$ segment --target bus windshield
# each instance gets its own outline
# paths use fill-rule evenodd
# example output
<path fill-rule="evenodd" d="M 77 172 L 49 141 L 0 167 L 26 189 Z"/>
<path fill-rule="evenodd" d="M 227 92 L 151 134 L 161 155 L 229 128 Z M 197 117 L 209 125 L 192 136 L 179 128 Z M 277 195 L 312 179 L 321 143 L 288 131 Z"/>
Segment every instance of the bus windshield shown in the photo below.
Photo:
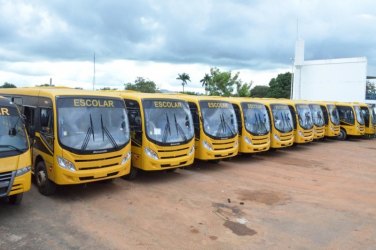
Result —
<path fill-rule="evenodd" d="M 321 105 L 315 104 L 310 104 L 309 106 L 311 110 L 313 121 L 314 125 L 318 127 L 321 127 L 325 125 L 324 116 L 323 112 L 320 106 Z"/>
<path fill-rule="evenodd" d="M 272 104 L 271 107 L 275 128 L 281 132 L 285 133 L 290 132 L 293 130 L 293 121 L 291 112 L 288 106 L 283 104 Z"/>
<path fill-rule="evenodd" d="M 373 125 L 376 125 L 376 106 L 374 107 L 372 107 L 370 108 L 372 112 L 371 111 L 372 117 L 372 121 Z"/>
<path fill-rule="evenodd" d="M 235 113 L 233 107 L 230 103 L 223 101 L 200 101 L 200 106 L 202 115 L 203 125 L 204 130 L 206 134 L 215 138 L 225 138 L 234 137 L 238 133 L 237 128 L 238 128 Z"/>
<path fill-rule="evenodd" d="M 180 144 L 191 140 L 194 135 L 194 130 L 191 113 L 187 102 L 179 100 L 169 99 L 151 99 L 142 101 L 143 105 L 145 117 L 146 131 L 147 137 L 158 144 Z"/>
<path fill-rule="evenodd" d="M 266 107 L 262 104 L 256 103 L 242 103 L 242 108 L 244 116 L 244 122 L 246 130 L 252 134 L 259 135 L 263 135 L 267 134 L 270 130 L 269 116 L 268 115 Z"/>
<path fill-rule="evenodd" d="M 357 120 L 359 123 L 359 124 L 364 125 L 365 123 L 364 124 L 364 119 L 363 115 L 359 106 L 354 106 L 355 111 Z"/>
<path fill-rule="evenodd" d="M 372 113 L 369 112 L 369 108 L 367 107 L 362 106 L 361 109 L 362 115 L 364 119 L 365 123 L 367 127 L 370 125 L 370 121 L 372 121 Z"/>
<path fill-rule="evenodd" d="M 310 129 L 313 127 L 313 123 L 312 118 L 311 111 L 308 105 L 304 104 L 296 104 L 296 108 L 298 116 L 298 120 L 300 125 L 303 129 Z"/>
<path fill-rule="evenodd" d="M 17 155 L 21 153 L 26 152 L 28 148 L 28 142 L 22 119 L 16 107 L 0 107 L 1 112 L 0 115 L 0 157 L 4 156 L 8 156 Z"/>
<path fill-rule="evenodd" d="M 113 150 L 117 150 L 125 146 L 129 140 L 129 125 L 124 103 L 122 100 L 99 97 L 61 97 L 57 99 L 58 121 L 58 134 L 59 140 L 62 145 L 70 150 L 81 153 L 90 151 L 93 153 L 103 153 Z"/>
<path fill-rule="evenodd" d="M 331 119 L 331 121 L 334 125 L 338 125 L 340 124 L 339 115 L 338 111 L 335 105 L 328 104 L 330 105 L 327 105 L 328 110 L 330 119 Z"/>

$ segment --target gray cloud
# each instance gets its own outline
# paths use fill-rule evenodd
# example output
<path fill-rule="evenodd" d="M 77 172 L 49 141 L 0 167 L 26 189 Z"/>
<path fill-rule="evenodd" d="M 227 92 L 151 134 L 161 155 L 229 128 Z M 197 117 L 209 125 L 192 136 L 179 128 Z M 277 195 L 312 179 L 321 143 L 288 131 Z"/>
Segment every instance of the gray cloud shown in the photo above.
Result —
<path fill-rule="evenodd" d="M 0 14 L 3 18 L 0 24 L 0 48 L 0 61 L 31 61 L 38 59 L 55 61 L 64 60 L 90 60 L 94 51 L 100 60 L 107 61 L 118 59 L 148 60 L 161 62 L 184 63 L 200 63 L 218 66 L 251 68 L 260 70 L 289 66 L 293 55 L 296 36 L 296 18 L 299 17 L 300 34 L 306 41 L 306 59 L 312 59 L 363 56 L 368 56 L 370 68 L 374 70 L 376 63 L 376 52 L 374 48 L 376 37 L 373 33 L 376 22 L 376 4 L 372 1 L 363 1 L 356 4 L 352 1 L 300 1 L 296 0 L 284 1 L 217 1 L 213 0 L 169 1 L 146 0 L 132 1 L 91 1 L 87 0 L 75 1 L 8 1 L 0 0 Z"/>

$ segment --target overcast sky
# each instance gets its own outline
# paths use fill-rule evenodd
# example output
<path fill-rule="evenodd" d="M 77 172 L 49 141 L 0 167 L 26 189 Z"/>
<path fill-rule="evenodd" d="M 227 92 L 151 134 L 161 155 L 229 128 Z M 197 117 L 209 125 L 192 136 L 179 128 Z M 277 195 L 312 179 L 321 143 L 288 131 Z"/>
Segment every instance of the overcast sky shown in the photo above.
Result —
<path fill-rule="evenodd" d="M 297 33 L 297 19 L 299 19 L 299 36 L 305 40 L 305 59 L 325 59 L 366 56 L 368 60 L 368 75 L 376 75 L 376 2 L 372 0 L 330 0 L 287 0 L 283 1 L 271 0 L 248 1 L 244 0 L 140 0 L 136 1 L 124 0 L 71 1 L 15 0 L 0 0 L 0 83 L 9 82 L 21 86 L 32 86 L 36 84 L 48 83 L 51 76 L 54 84 L 75 87 L 91 88 L 93 80 L 93 54 L 96 53 L 96 88 L 106 86 L 120 88 L 127 82 L 132 82 L 139 76 L 155 81 L 160 89 L 181 90 L 180 82 L 176 78 L 178 73 L 187 72 L 192 78 L 186 89 L 200 92 L 200 80 L 213 67 L 240 73 L 240 78 L 245 82 L 253 81 L 255 85 L 267 84 L 271 78 L 290 70 Z"/>

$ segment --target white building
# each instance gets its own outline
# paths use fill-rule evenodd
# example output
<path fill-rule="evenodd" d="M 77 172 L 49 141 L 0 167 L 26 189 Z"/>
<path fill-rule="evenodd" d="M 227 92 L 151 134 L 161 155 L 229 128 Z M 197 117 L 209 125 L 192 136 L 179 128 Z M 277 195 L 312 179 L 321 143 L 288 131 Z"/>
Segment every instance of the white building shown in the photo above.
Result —
<path fill-rule="evenodd" d="M 370 101 L 366 99 L 367 60 L 367 57 L 348 58 L 317 60 L 304 61 L 304 40 L 298 40 L 296 44 L 294 68 L 294 78 L 292 92 L 292 99 L 318 100 L 335 101 L 351 101 L 372 103 L 376 103 L 376 100 Z"/>

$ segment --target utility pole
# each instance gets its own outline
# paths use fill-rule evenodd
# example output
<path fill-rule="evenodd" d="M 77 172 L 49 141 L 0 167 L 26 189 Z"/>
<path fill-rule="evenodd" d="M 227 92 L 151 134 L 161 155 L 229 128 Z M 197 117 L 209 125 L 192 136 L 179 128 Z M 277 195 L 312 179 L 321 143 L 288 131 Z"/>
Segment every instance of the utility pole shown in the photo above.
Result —
<path fill-rule="evenodd" d="M 95 53 L 94 51 L 93 64 L 93 92 L 95 89 L 95 77 L 96 71 L 95 64 L 96 62 L 95 57 Z"/>

